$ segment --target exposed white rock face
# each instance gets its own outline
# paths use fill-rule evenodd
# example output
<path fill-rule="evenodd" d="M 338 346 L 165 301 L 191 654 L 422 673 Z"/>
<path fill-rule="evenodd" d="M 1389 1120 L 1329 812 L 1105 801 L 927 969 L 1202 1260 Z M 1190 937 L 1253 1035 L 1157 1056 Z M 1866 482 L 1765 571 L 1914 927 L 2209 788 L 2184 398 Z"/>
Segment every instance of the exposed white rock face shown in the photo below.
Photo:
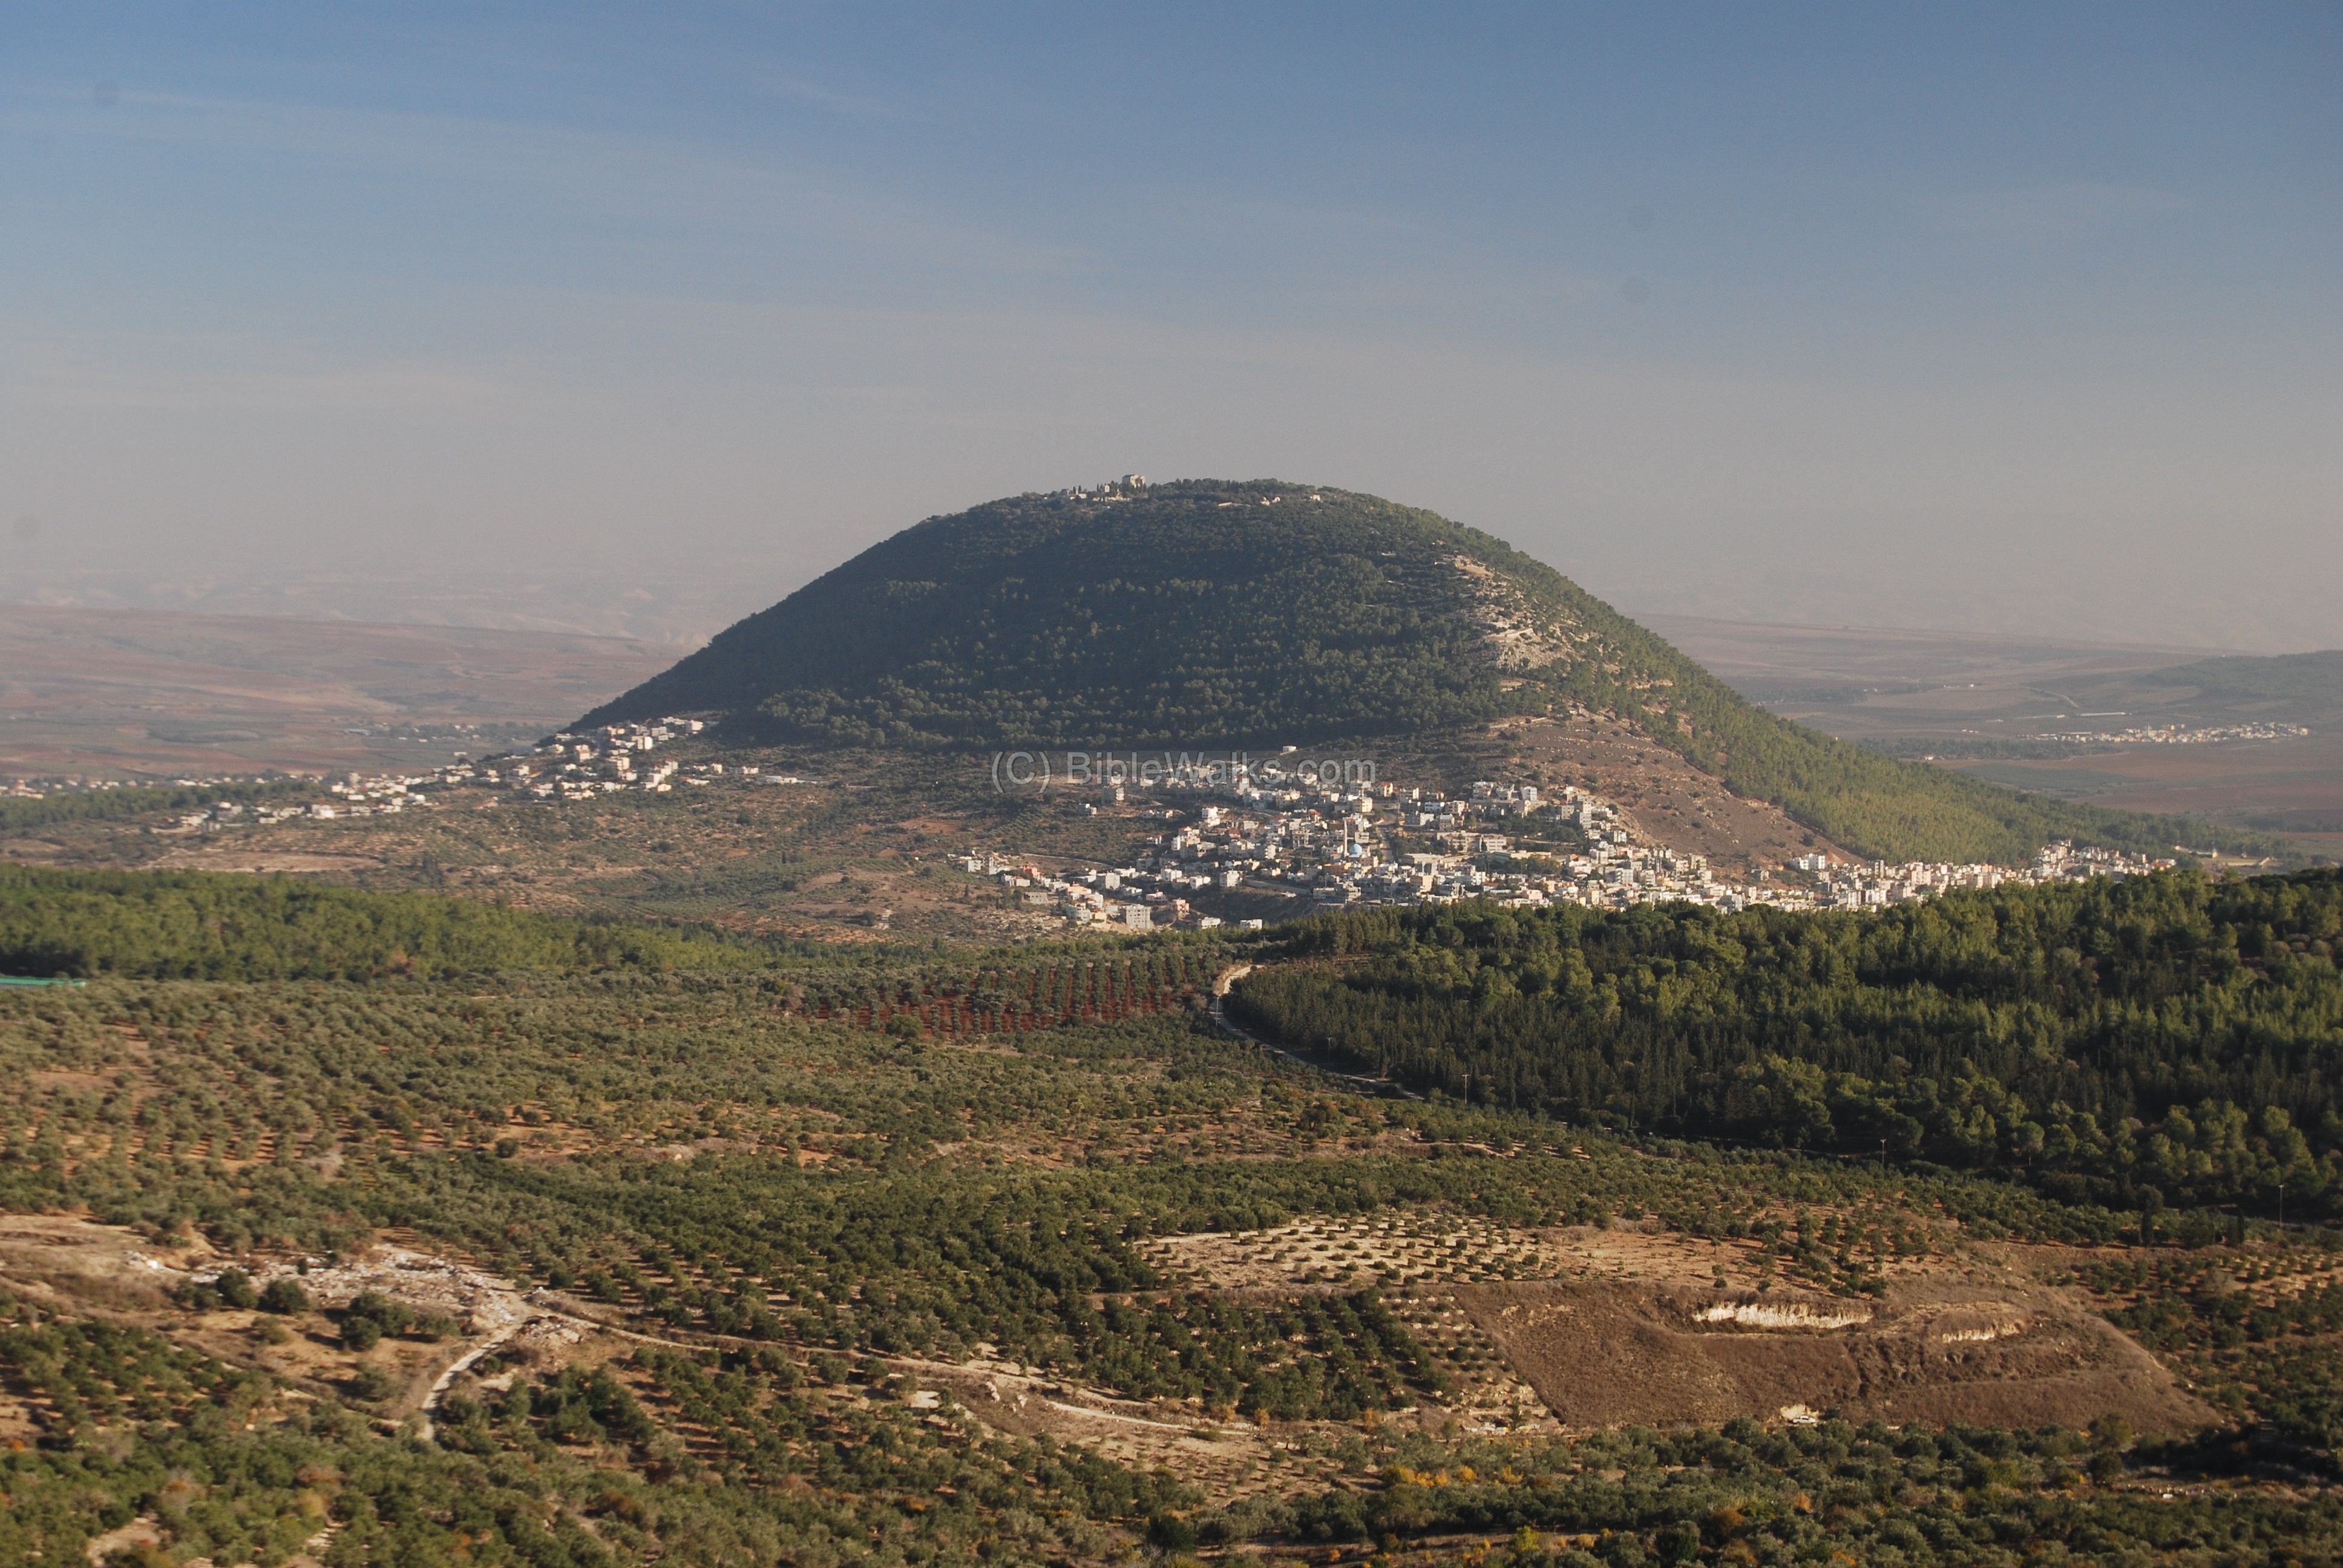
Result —
<path fill-rule="evenodd" d="M 1869 1310 L 1854 1306 L 1820 1307 L 1800 1302 L 1765 1303 L 1719 1302 L 1694 1312 L 1694 1322 L 1708 1323 L 1729 1322 L 1740 1327 L 1785 1329 L 1835 1329 L 1870 1322 L 1873 1315 Z"/>
<path fill-rule="evenodd" d="M 1475 558 L 1459 553 L 1449 561 L 1460 576 L 1466 611 L 1481 628 L 1477 656 L 1504 670 L 1539 669 L 1572 653 L 1577 628 L 1558 621 L 1544 625 L 1517 588 Z"/>

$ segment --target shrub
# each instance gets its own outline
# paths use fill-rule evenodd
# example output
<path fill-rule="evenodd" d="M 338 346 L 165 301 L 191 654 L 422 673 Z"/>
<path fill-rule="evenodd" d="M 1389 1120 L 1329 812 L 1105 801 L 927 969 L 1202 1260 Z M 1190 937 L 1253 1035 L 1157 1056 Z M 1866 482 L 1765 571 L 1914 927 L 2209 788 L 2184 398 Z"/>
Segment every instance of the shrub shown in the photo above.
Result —
<path fill-rule="evenodd" d="M 383 1333 L 394 1335 L 403 1333 L 415 1323 L 417 1316 L 414 1309 L 404 1302 L 377 1292 L 368 1291 L 361 1293 L 352 1301 L 347 1310 L 351 1317 L 368 1319 L 377 1323 Z"/>
<path fill-rule="evenodd" d="M 347 1385 L 354 1398 L 369 1402 L 377 1402 L 393 1397 L 399 1391 L 400 1382 L 391 1371 L 377 1364 L 367 1363 L 357 1368 Z"/>
<path fill-rule="evenodd" d="M 249 1275 L 240 1268 L 231 1267 L 223 1271 L 214 1283 L 214 1290 L 224 1305 L 234 1310 L 249 1310 L 256 1304 L 258 1297 Z"/>
<path fill-rule="evenodd" d="M 296 1277 L 287 1275 L 273 1279 L 259 1292 L 256 1302 L 261 1311 L 287 1315 L 304 1313 L 310 1310 L 311 1303 L 306 1290 Z"/>

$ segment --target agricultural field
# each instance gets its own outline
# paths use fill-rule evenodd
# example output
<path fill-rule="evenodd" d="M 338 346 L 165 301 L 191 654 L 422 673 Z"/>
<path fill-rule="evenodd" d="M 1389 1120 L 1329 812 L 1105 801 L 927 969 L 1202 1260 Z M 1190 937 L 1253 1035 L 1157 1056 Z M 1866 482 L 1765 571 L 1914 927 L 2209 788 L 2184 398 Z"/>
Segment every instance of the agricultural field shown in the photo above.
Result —
<path fill-rule="evenodd" d="M 0 1121 L 0 1558 L 302 1563 L 1117 1562 L 1129 1557 L 1568 1563 L 2016 1562 L 2021 1542 L 2132 1561 L 2323 1554 L 2342 1522 L 2327 1489 L 2343 1412 L 2343 1254 L 2326 1235 L 2254 1223 L 2200 1248 L 2137 1245 L 2132 1220 L 1980 1172 L 1646 1139 L 1445 1098 L 1376 1098 L 1222 1030 L 1204 1004 L 1220 975 L 1269 949 L 1198 939 L 953 951 L 763 946 L 720 933 L 564 935 L 564 921 L 493 909 L 456 921 L 367 892 L 312 896 L 254 926 L 256 882 L 187 885 L 256 940 L 216 949 L 212 979 L 136 978 L 136 924 L 119 920 L 116 978 L 0 991 L 0 1068 L 21 1086 Z M 370 964 L 366 943 L 436 955 L 427 966 Z M 236 973 L 270 953 L 309 955 L 274 979 Z"/>
<path fill-rule="evenodd" d="M 0 777 L 90 777 L 127 779 L 263 773 L 412 770 L 533 740 L 601 697 L 657 672 L 673 651 L 621 638 L 434 625 L 392 625 L 279 615 L 194 614 L 167 609 L 0 604 Z"/>
<path fill-rule="evenodd" d="M 2207 656 L 2203 649 L 1858 628 L 1754 624 L 1663 616 L 1653 626 L 1755 702 L 1832 735 L 1933 760 L 2007 788 L 2118 809 L 2183 817 L 2275 836 L 2300 857 L 2331 863 L 2343 847 L 2343 657 L 2332 652 L 2268 658 Z M 2044 741 L 2040 736 L 2164 726 L 2187 730 L 2272 723 L 2307 729 L 2309 733 L 2182 745 Z"/>

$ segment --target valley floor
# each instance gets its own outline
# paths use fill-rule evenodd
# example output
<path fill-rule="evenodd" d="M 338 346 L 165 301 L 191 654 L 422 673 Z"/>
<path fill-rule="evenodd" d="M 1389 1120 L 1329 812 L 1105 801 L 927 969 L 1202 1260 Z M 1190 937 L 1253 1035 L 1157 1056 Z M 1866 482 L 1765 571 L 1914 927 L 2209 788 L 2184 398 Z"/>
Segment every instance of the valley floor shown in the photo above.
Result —
<path fill-rule="evenodd" d="M 2146 1561 L 2339 1539 L 2318 1452 L 2343 1341 L 2332 1252 L 2292 1241 L 2189 1252 L 2088 1241 L 2105 1223 L 2007 1185 L 1825 1161 L 1627 1143 L 1493 1111 L 1362 1097 L 1217 1032 L 1176 1000 L 1212 975 L 1099 951 L 1071 996 L 1131 1000 L 1122 1021 L 948 1032 L 853 974 L 554 976 L 356 985 L 112 981 L 0 996 L 0 1070 L 26 1088 L 0 1116 L 0 1473 L 15 1500 L 0 1547 L 55 1561 L 101 1537 L 222 1562 L 428 1562 L 460 1536 L 488 1554 L 562 1550 L 573 1561 L 721 1562 L 749 1543 L 769 1560 L 1112 1562 L 1137 1546 L 1280 1558 L 1785 1561 L 1838 1549 L 1865 1561 L 2016 1562 L 2015 1535 Z M 2195 1438 L 2242 1421 L 2298 1436 L 2254 1452 Z M 1006 970 L 953 983 L 1025 995 Z"/>

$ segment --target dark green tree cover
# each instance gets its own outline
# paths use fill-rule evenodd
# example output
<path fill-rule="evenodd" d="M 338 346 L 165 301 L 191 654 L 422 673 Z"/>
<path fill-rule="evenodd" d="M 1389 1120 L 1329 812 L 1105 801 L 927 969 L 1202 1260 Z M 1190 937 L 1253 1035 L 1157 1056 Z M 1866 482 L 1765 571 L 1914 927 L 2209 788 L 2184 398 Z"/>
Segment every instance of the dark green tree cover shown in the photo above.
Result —
<path fill-rule="evenodd" d="M 166 811 L 186 811 L 225 801 L 248 804 L 287 798 L 306 798 L 323 794 L 316 779 L 292 779 L 224 785 L 136 786 L 106 790 L 65 791 L 36 799 L 0 798 L 0 834 L 18 832 L 62 823 L 87 820 L 119 820 Z"/>
<path fill-rule="evenodd" d="M 1256 970 L 1232 999 L 1240 1014 L 1282 1040 L 1427 1089 L 1565 1117 L 1815 1150 L 1873 1152 L 2016 1176 L 2067 1198 L 2122 1206 L 2274 1204 L 2282 1181 L 2301 1215 L 2329 1211 L 2343 1139 L 2343 983 L 2333 957 L 2343 934 L 2343 875 L 2321 871 L 2248 880 L 2212 880 L 2194 872 L 1955 895 L 1870 916 L 1652 906 L 1624 913 L 1510 911 L 1472 905 L 1321 917 L 1296 930 L 1287 949 L 1306 960 Z"/>
<path fill-rule="evenodd" d="M 1230 962 L 1228 947 L 1209 938 L 1168 941 L 1109 938 L 1052 944 L 1037 955 L 1029 950 L 996 966 L 949 960 L 811 971 L 794 980 L 791 1008 L 806 1016 L 919 1037 L 925 1034 L 1017 1033 L 1075 1023 L 1112 1023 L 1198 1003 L 1215 975 Z"/>
<path fill-rule="evenodd" d="M 1573 1440 L 1439 1445 L 1421 1438 L 1397 1443 L 1384 1459 L 1386 1484 L 1367 1496 L 1345 1490 L 1295 1504 L 1242 1504 L 1201 1519 L 1200 1536 L 1230 1540 L 1272 1529 L 1306 1540 L 1347 1541 L 1443 1533 L 1507 1542 L 1506 1568 L 1641 1568 L 1698 1562 L 1771 1565 L 1839 1561 L 1896 1564 L 2010 1564 L 2031 1561 L 2199 1562 L 2332 1561 L 2343 1504 L 2247 1498 L 2176 1508 L 2153 1493 L 2086 1487 L 2087 1477 L 2112 1480 L 2126 1473 L 2125 1436 L 2111 1425 L 2087 1432 L 1855 1427 L 1841 1421 L 1774 1432 L 1744 1419 L 1716 1430 L 1664 1433 L 1639 1428 Z"/>
<path fill-rule="evenodd" d="M 771 730 L 799 739 L 905 746 L 1017 744 L 1204 747 L 1429 728 L 1523 710 L 1525 699 L 1503 690 L 1495 667 L 1474 657 L 1480 629 L 1460 612 L 1466 579 L 1450 561 L 1504 550 L 1488 536 L 1376 498 L 1275 484 L 1160 486 L 1135 501 L 1102 504 L 1036 497 L 1007 499 L 909 528 L 728 631 L 669 671 L 586 718 L 588 724 L 690 709 L 764 714 Z"/>
<path fill-rule="evenodd" d="M 35 976 L 251 979 L 337 979 L 583 968 L 740 968 L 774 962 L 785 949 L 701 930 L 552 917 L 428 894 L 358 891 L 285 877 L 247 877 L 195 872 L 68 872 L 0 864 L 0 973 Z"/>
<path fill-rule="evenodd" d="M 588 725 L 681 711 L 729 712 L 740 732 L 815 742 L 919 748 L 1015 746 L 1205 749 L 1406 734 L 1574 703 L 1619 718 L 1748 796 L 1771 800 L 1840 843 L 1892 859 L 2018 861 L 2056 836 L 2161 853 L 2174 842 L 2267 845 L 2216 828 L 2022 797 L 1966 776 L 1883 757 L 1782 719 L 1748 702 L 1674 648 L 1544 564 L 1479 531 L 1370 496 L 1282 483 L 1199 481 L 1160 486 L 1122 502 L 1034 496 L 1008 498 L 910 528 L 724 633 L 670 669 L 580 720 Z M 1529 631 L 1544 662 L 1502 670 L 1492 658 L 1491 618 Z"/>
<path fill-rule="evenodd" d="M 783 1019 L 760 979 L 678 976 L 448 994 L 327 986 L 123 985 L 0 998 L 0 1065 L 116 1081 L 151 1051 L 173 1064 L 166 1081 L 56 1092 L 0 1107 L 0 1209 L 76 1208 L 164 1234 L 194 1223 L 230 1248 L 340 1248 L 380 1226 L 407 1226 L 522 1274 L 678 1330 L 819 1350 L 967 1357 L 980 1342 L 1113 1389 L 1299 1415 L 1385 1408 L 1440 1382 L 1417 1344 L 1368 1295 L 1315 1303 L 1230 1303 L 1166 1282 L 1139 1246 L 1151 1234 L 1258 1229 L 1305 1216 L 1446 1204 L 1522 1222 L 1584 1221 L 1634 1210 L 1703 1229 L 1755 1221 L 1747 1177 L 1717 1166 L 1523 1151 L 1493 1185 L 1483 1158 L 1309 1158 L 1312 1101 L 1260 1081 L 1243 1047 L 1173 1019 L 1021 1035 L 1018 1049 L 926 1047 Z M 2105 1239 L 2121 1221 L 1986 1184 L 1909 1185 L 1910 1201 L 1958 1215 L 1982 1232 Z M 1038 1137 L 1095 1148 L 1095 1161 L 1059 1172 L 947 1160 L 938 1146 Z M 1265 1113 L 1290 1130 L 1280 1141 L 1234 1141 L 1192 1157 L 1154 1153 L 1138 1129 L 1223 1125 Z M 1476 1114 L 1389 1105 L 1371 1113 L 1401 1115 L 1436 1148 L 1513 1142 L 1523 1129 Z M 1859 1207 L 1867 1175 L 1771 1178 L 1766 1200 Z M 561 1161 L 505 1156 L 539 1133 L 594 1146 Z M 661 1151 L 712 1133 L 728 1148 L 678 1163 Z"/>

